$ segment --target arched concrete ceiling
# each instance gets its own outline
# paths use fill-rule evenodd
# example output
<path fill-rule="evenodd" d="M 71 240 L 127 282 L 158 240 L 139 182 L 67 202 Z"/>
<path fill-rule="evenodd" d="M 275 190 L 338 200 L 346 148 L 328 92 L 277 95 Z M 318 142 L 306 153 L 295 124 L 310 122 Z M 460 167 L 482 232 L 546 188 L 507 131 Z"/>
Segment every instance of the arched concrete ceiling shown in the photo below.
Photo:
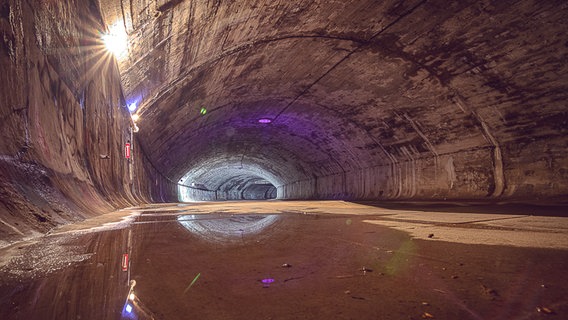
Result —
<path fill-rule="evenodd" d="M 99 0 L 106 24 L 122 19 L 130 39 L 129 53 L 119 63 L 126 100 L 139 104 L 139 138 L 154 165 L 168 177 L 177 181 L 189 172 L 208 171 L 244 161 L 255 175 L 280 184 L 420 159 L 427 159 L 484 149 L 489 150 L 491 183 L 489 193 L 500 194 L 505 187 L 503 157 L 512 158 L 515 151 L 503 146 L 539 140 L 563 140 L 566 125 L 567 77 L 567 4 L 563 1 L 379 1 L 367 0 L 345 1 L 281 1 Z M 210 174 L 211 184 L 217 186 L 227 180 Z M 257 122 L 264 117 L 273 122 L 264 124 Z M 551 152 L 562 152 L 559 143 Z M 225 174 L 238 176 L 229 169 Z"/>

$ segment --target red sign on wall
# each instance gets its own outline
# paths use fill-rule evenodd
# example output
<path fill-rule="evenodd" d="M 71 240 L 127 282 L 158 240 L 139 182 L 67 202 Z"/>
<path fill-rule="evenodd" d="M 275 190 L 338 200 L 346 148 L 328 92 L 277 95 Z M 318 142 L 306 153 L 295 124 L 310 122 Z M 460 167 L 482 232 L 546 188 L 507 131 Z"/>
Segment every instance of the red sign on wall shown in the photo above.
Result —
<path fill-rule="evenodd" d="M 125 146 L 125 158 L 129 159 L 131 156 L 131 145 L 130 143 L 126 143 Z"/>

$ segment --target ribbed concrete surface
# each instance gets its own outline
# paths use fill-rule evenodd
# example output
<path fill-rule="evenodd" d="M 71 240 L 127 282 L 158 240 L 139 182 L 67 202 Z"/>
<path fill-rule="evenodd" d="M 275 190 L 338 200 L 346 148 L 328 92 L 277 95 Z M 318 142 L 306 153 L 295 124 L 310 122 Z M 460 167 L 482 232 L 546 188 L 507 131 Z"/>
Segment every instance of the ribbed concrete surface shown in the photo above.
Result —
<path fill-rule="evenodd" d="M 38 1 L 6 0 L 0 6 L 0 59 L 2 88 L 0 92 L 0 226 L 1 238 L 10 241 L 48 231 L 55 226 L 135 204 L 160 201 L 232 199 L 274 197 L 273 184 L 280 199 L 432 200 L 463 199 L 486 201 L 561 202 L 568 193 L 568 169 L 566 128 L 567 50 L 565 35 L 568 18 L 566 4 L 561 1 L 304 1 L 268 2 L 247 0 L 233 1 L 146 0 L 142 1 Z M 117 60 L 105 51 L 101 37 L 118 20 L 131 41 L 127 55 Z M 126 105 L 137 102 L 140 131 L 133 135 Z M 124 159 L 125 144 L 131 144 L 132 158 Z"/>
<path fill-rule="evenodd" d="M 154 164 L 169 177 L 188 185 L 196 181 L 215 191 L 224 181 L 238 175 L 231 168 L 236 166 L 251 174 L 271 180 L 278 188 L 280 198 L 404 199 L 546 197 L 562 195 L 568 190 L 566 147 L 566 40 L 564 34 L 567 18 L 566 5 L 561 1 L 296 1 L 278 2 L 244 1 L 229 2 L 159 1 L 100 1 L 105 23 L 121 20 L 132 41 L 129 55 L 119 62 L 126 99 L 140 103 L 140 138 Z M 264 118 L 272 119 L 270 124 L 257 123 Z M 198 170 L 215 173 L 203 176 Z"/>

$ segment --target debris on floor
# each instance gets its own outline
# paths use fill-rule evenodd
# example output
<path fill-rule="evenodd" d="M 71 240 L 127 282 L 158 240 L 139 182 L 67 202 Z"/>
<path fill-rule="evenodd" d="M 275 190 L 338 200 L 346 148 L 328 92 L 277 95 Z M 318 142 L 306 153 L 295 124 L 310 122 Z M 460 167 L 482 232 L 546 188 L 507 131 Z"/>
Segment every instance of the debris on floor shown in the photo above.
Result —
<path fill-rule="evenodd" d="M 432 234 L 431 232 L 428 236 L 428 238 L 433 238 L 434 236 L 433 232 Z"/>
<path fill-rule="evenodd" d="M 356 276 L 354 275 L 339 275 L 332 278 L 339 279 L 352 278 Z"/>
<path fill-rule="evenodd" d="M 287 263 L 283 263 L 281 267 L 285 268 L 289 268 L 293 266 L 292 265 Z"/>
<path fill-rule="evenodd" d="M 421 317 L 424 319 L 433 319 L 434 317 L 433 315 L 427 312 L 424 312 Z"/>
<path fill-rule="evenodd" d="M 302 275 L 301 277 L 297 277 L 287 278 L 283 280 L 283 282 L 287 282 L 292 280 L 296 280 L 304 278 Z"/>
<path fill-rule="evenodd" d="M 364 266 L 361 268 L 361 271 L 365 272 L 363 273 L 369 272 L 373 272 L 373 270 Z"/>
<path fill-rule="evenodd" d="M 497 291 L 484 285 L 481 285 L 482 290 L 485 295 L 488 295 L 494 298 L 494 297 L 498 297 L 499 295 Z"/>
<path fill-rule="evenodd" d="M 554 310 L 551 309 L 546 307 L 544 307 L 540 306 L 536 308 L 537 312 L 550 315 L 555 314 Z"/>

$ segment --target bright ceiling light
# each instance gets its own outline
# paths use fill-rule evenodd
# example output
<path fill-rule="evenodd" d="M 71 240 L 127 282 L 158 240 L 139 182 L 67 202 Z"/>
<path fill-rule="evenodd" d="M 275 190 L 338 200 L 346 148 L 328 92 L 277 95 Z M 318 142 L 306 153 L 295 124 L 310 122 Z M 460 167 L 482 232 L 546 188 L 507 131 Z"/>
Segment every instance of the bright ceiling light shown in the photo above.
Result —
<path fill-rule="evenodd" d="M 133 121 L 136 122 L 139 120 L 139 115 L 137 114 L 132 114 L 132 116 L 131 116 Z"/>
<path fill-rule="evenodd" d="M 128 44 L 128 40 L 126 32 L 122 21 L 119 21 L 109 27 L 109 31 L 107 34 L 103 35 L 102 39 L 108 51 L 112 52 L 118 59 L 125 54 L 127 50 Z"/>
<path fill-rule="evenodd" d="M 128 109 L 130 112 L 134 112 L 137 108 L 137 106 L 135 102 L 133 103 L 132 103 L 128 105 Z"/>

